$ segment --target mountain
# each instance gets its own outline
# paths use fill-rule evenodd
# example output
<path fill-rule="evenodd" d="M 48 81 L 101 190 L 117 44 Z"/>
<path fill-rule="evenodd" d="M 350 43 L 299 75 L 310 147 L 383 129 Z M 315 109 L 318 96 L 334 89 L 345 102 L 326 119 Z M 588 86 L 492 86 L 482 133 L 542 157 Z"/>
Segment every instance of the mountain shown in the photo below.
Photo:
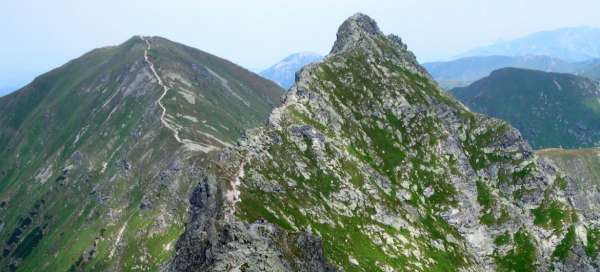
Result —
<path fill-rule="evenodd" d="M 260 75 L 277 83 L 286 90 L 290 88 L 294 83 L 295 77 L 295 73 L 303 67 L 308 64 L 322 60 L 323 56 L 315 53 L 307 52 L 303 52 L 290 55 L 276 64 L 260 72 Z"/>
<path fill-rule="evenodd" d="M 121 45 L 96 49 L 60 67 L 38 77 L 30 84 L 15 92 L 0 99 L 0 240 L 2 247 L 0 271 L 65 271 L 98 270 L 107 271 L 156 270 L 170 258 L 174 249 L 175 241 L 183 231 L 187 219 L 188 197 L 207 165 L 208 158 L 224 147 L 232 145 L 243 130 L 263 124 L 274 106 L 278 105 L 283 90 L 274 84 L 228 61 L 198 50 L 158 37 L 142 37 L 136 36 Z"/>
<path fill-rule="evenodd" d="M 600 61 L 596 60 L 581 62 L 570 62 L 555 58 L 546 56 L 480 56 L 476 57 L 468 57 L 445 62 L 438 62 L 424 63 L 423 65 L 434 78 L 443 87 L 447 89 L 466 86 L 473 82 L 489 75 L 492 71 L 503 68 L 520 68 L 538 70 L 548 72 L 554 72 L 578 74 L 586 76 L 594 77 L 594 72 L 588 70 L 600 65 Z"/>
<path fill-rule="evenodd" d="M 535 155 L 518 131 L 505 122 L 470 111 L 436 84 L 398 36 L 382 34 L 375 22 L 366 15 L 356 14 L 341 24 L 331 53 L 321 62 L 303 68 L 281 106 L 273 110 L 266 126 L 247 131 L 238 144 L 224 150 L 191 195 L 190 221 L 176 245 L 176 255 L 169 268 L 179 271 L 322 271 L 546 271 L 553 269 L 571 271 L 598 270 L 597 209 L 575 209 L 580 203 L 571 203 L 575 182 Z"/>
<path fill-rule="evenodd" d="M 493 72 L 488 76 L 466 87 L 450 90 L 454 95 L 472 110 L 505 120 L 520 130 L 532 146 L 537 149 L 553 147 L 564 147 L 568 148 L 600 146 L 600 83 L 586 78 L 568 74 L 553 73 L 513 68 L 505 68 Z"/>
<path fill-rule="evenodd" d="M 600 29 L 588 27 L 573 27 L 571 28 L 564 28 L 551 31 L 538 32 L 518 39 L 507 41 L 499 42 L 495 44 L 474 49 L 457 56 L 457 58 L 477 56 L 491 56 L 495 55 L 512 56 L 539 55 L 543 55 L 570 61 L 582 61 L 595 58 L 600 58 Z"/>

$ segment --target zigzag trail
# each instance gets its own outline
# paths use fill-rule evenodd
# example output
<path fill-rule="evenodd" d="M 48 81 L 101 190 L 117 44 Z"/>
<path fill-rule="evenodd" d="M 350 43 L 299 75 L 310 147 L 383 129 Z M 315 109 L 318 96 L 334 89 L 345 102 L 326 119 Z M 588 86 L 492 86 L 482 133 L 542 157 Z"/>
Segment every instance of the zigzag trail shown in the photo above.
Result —
<path fill-rule="evenodd" d="M 162 124 L 168 129 L 172 131 L 176 141 L 184 145 L 186 144 L 182 141 L 176 128 L 175 128 L 168 123 L 165 118 L 166 114 L 166 109 L 161 101 L 165 96 L 169 90 L 167 86 L 165 85 L 155 69 L 154 64 L 150 60 L 148 56 L 148 52 L 151 48 L 150 42 L 144 37 L 140 36 L 141 39 L 146 43 L 147 47 L 144 51 L 144 57 L 145 61 L 149 66 L 151 70 L 159 85 L 163 88 L 163 92 L 159 98 L 156 102 L 162 110 L 160 119 Z"/>
<path fill-rule="evenodd" d="M 148 52 L 151 48 L 150 42 L 144 37 L 140 38 L 146 43 L 147 47 L 144 51 L 144 57 L 145 61 L 149 66 L 152 73 L 158 82 L 159 85 L 163 88 L 163 92 L 159 98 L 156 102 L 162 110 L 160 119 L 162 124 L 167 128 L 172 131 L 174 136 L 177 141 L 185 146 L 190 143 L 184 142 L 179 136 L 178 131 L 168 123 L 165 119 L 166 113 L 166 109 L 161 101 L 167 93 L 169 89 L 163 82 L 161 78 L 158 74 L 153 64 L 150 60 L 148 56 Z M 227 200 L 231 203 L 231 208 L 230 215 L 234 215 L 236 203 L 240 201 L 240 192 L 237 187 L 240 185 L 240 181 L 245 175 L 244 171 L 244 167 L 245 161 L 240 164 L 239 171 L 234 179 L 230 183 L 232 188 L 228 191 L 227 191 L 225 196 Z M 229 145 L 215 138 L 219 142 L 227 146 Z"/>

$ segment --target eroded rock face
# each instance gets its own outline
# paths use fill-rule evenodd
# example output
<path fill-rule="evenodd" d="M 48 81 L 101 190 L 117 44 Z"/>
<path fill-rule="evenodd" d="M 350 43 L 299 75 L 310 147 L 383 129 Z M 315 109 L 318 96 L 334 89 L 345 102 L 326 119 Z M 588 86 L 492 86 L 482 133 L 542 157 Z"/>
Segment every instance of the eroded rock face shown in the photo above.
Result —
<path fill-rule="evenodd" d="M 312 234 L 304 232 L 298 233 L 289 233 L 278 226 L 262 220 L 251 223 L 243 222 L 223 213 L 225 210 L 221 191 L 213 177 L 205 177 L 203 181 L 194 191 L 191 197 L 191 223 L 187 226 L 186 231 L 177 243 L 176 256 L 170 268 L 177 271 L 336 271 L 333 267 L 326 263 L 320 238 Z"/>
<path fill-rule="evenodd" d="M 599 240 L 589 236 L 596 228 L 596 221 L 573 207 L 568 189 L 572 182 L 534 154 L 519 132 L 504 122 L 471 112 L 439 88 L 416 62 L 414 56 L 397 37 L 382 35 L 373 19 L 358 13 L 342 24 L 332 52 L 323 62 L 305 67 L 297 76 L 296 84 L 286 96 L 283 105 L 273 111 L 266 127 L 248 131 L 235 147 L 223 152 L 213 168 L 215 179 L 207 183 L 216 188 L 213 202 L 193 201 L 204 207 L 217 206 L 218 212 L 198 210 L 180 241 L 172 270 L 218 271 L 231 269 L 235 271 L 325 271 L 333 269 L 343 271 L 480 271 L 494 269 L 502 271 L 521 270 L 597 270 L 596 250 Z"/>

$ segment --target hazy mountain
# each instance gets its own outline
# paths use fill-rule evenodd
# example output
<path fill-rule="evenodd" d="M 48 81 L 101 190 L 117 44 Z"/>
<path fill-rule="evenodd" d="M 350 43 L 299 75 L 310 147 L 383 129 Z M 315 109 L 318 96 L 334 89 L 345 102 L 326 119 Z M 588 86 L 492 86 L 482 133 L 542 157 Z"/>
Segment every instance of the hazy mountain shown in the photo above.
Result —
<path fill-rule="evenodd" d="M 595 60 L 591 62 L 590 62 L 581 73 L 582 76 L 585 76 L 593 79 L 600 80 L 600 60 Z"/>
<path fill-rule="evenodd" d="M 488 75 L 493 71 L 498 69 L 512 67 L 538 70 L 548 72 L 554 72 L 569 73 L 587 75 L 586 70 L 600 64 L 600 60 L 594 60 L 582 62 L 570 62 L 559 59 L 546 56 L 481 56 L 477 57 L 468 57 L 446 62 L 438 62 L 424 63 L 423 65 L 439 84 L 447 89 L 465 86 Z"/>
<path fill-rule="evenodd" d="M 598 227 L 593 223 L 599 212 L 598 206 L 570 198 L 574 193 L 574 182 L 537 157 L 518 131 L 503 121 L 472 112 L 436 85 L 398 36 L 382 34 L 374 21 L 365 15 L 356 14 L 342 24 L 331 52 L 322 62 L 310 65 L 302 70 L 282 105 L 273 111 L 266 126 L 249 131 L 234 148 L 224 150 L 191 196 L 190 222 L 177 244 L 177 254 L 170 268 L 181 271 L 223 271 L 233 267 L 243 271 L 547 271 L 558 267 L 566 271 L 598 270 Z"/>
<path fill-rule="evenodd" d="M 491 75 L 476 82 L 467 87 L 453 89 L 452 93 L 472 110 L 505 120 L 520 130 L 534 148 L 563 147 L 571 148 L 596 146 L 600 145 L 600 83 L 586 78 L 573 75 L 512 68 L 505 68 L 492 72 Z"/>
<path fill-rule="evenodd" d="M 129 271 L 134 270 L 155 271 L 170 258 L 175 248 L 175 241 L 183 231 L 187 216 L 189 194 L 203 172 L 207 159 L 217 151 L 233 144 L 243 130 L 264 123 L 273 106 L 278 104 L 283 90 L 271 82 L 232 63 L 201 51 L 157 37 L 134 37 L 119 46 L 96 49 L 35 79 L 32 83 L 0 100 L 0 241 L 3 245 L 0 271 L 39 271 Z"/>
<path fill-rule="evenodd" d="M 600 29 L 588 27 L 574 27 L 534 33 L 525 37 L 513 40 L 500 42 L 489 46 L 473 49 L 462 54 L 456 57 L 487 56 L 497 55 L 510 56 L 539 55 L 543 55 L 570 61 L 581 61 L 596 58 L 600 58 Z"/>
<path fill-rule="evenodd" d="M 295 73 L 303 67 L 308 64 L 319 61 L 324 57 L 316 53 L 308 52 L 303 52 L 290 55 L 276 64 L 260 72 L 260 75 L 277 83 L 286 90 L 290 88 L 294 83 L 295 77 Z"/>

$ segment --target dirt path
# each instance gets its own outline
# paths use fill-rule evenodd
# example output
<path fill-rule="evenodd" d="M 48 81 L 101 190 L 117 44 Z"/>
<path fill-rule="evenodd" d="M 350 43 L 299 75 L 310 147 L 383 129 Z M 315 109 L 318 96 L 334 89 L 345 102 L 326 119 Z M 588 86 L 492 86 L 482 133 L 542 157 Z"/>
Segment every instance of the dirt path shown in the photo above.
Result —
<path fill-rule="evenodd" d="M 149 40 L 144 37 L 140 38 L 145 42 L 147 46 L 144 52 L 144 58 L 146 63 L 148 64 L 153 75 L 158 82 L 158 84 L 162 87 L 163 91 L 161 95 L 156 102 L 162 111 L 160 118 L 162 124 L 168 129 L 172 131 L 176 141 L 180 143 L 185 145 L 184 141 L 179 137 L 179 133 L 176 128 L 170 125 L 165 119 L 166 115 L 166 109 L 162 103 L 162 100 L 170 89 L 165 85 L 163 81 L 157 72 L 154 65 L 148 56 L 148 52 L 151 48 L 151 44 L 150 44 Z"/>

